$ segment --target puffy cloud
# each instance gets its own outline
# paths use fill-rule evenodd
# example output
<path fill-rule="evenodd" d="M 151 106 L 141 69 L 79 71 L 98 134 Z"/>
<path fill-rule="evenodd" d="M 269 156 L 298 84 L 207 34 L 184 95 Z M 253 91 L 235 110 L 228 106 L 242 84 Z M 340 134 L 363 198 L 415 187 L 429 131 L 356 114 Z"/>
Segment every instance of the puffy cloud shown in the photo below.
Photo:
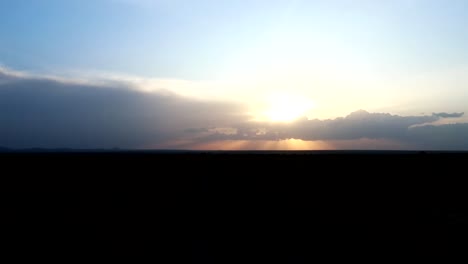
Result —
<path fill-rule="evenodd" d="M 441 126 L 426 125 L 444 118 L 455 117 L 461 117 L 462 113 L 449 114 L 445 113 L 421 116 L 406 116 L 392 115 L 388 113 L 370 113 L 360 109 L 343 118 L 320 120 L 313 120 L 301 119 L 289 124 L 275 124 L 253 123 L 237 128 L 237 134 L 214 133 L 208 136 L 208 140 L 277 140 L 298 139 L 308 141 L 326 141 L 338 146 L 346 146 L 347 149 L 352 148 L 353 142 L 360 143 L 355 145 L 358 148 L 366 148 L 364 145 L 370 142 L 376 146 L 386 146 L 375 142 L 376 139 L 382 142 L 393 142 L 387 146 L 393 145 L 399 148 L 416 149 L 468 149 L 468 124 L 439 125 Z"/>
<path fill-rule="evenodd" d="M 366 138 L 373 139 L 400 139 L 405 137 L 411 126 L 421 124 L 437 121 L 441 117 L 435 116 L 403 116 L 393 115 L 386 113 L 369 113 L 363 110 L 359 110 L 350 114 L 343 118 L 339 118 L 331 120 L 304 120 L 296 123 L 286 130 L 288 135 L 292 135 L 293 137 L 308 140 L 342 140 Z"/>

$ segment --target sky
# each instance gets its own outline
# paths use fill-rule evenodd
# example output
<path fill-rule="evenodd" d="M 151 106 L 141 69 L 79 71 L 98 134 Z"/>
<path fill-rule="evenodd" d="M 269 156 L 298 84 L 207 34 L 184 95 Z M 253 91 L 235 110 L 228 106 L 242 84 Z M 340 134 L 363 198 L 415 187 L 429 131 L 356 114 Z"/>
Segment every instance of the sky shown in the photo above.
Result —
<path fill-rule="evenodd" d="M 0 146 L 16 148 L 42 147 L 47 148 L 85 148 L 244 149 L 407 149 L 468 150 L 468 119 L 464 113 L 468 111 L 468 16 L 468 0 L 235 0 L 0 0 Z"/>

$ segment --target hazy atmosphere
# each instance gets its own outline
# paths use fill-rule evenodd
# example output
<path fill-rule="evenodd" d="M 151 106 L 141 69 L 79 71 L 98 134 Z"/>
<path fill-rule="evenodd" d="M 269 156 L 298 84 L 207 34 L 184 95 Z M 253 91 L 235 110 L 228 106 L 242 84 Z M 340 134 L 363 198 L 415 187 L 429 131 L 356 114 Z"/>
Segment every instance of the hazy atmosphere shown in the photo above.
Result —
<path fill-rule="evenodd" d="M 0 5 L 0 147 L 17 148 L 93 148 L 239 150 L 314 150 L 331 149 L 468 150 L 468 53 L 467 0 L 417 0 L 314 0 L 83 0 L 1 0 Z"/>

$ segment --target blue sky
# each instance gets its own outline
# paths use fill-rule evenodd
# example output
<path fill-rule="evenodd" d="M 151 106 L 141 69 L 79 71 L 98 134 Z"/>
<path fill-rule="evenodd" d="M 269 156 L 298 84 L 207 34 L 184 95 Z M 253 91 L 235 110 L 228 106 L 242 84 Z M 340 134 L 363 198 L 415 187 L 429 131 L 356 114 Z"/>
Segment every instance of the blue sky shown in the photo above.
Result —
<path fill-rule="evenodd" d="M 246 0 L 231 1 L 147 0 L 32 0 L 2 0 L 0 12 L 0 47 L 2 63 L 10 67 L 31 70 L 66 69 L 92 69 L 122 72 L 154 77 L 166 77 L 188 79 L 210 79 L 239 64 L 239 60 L 264 60 L 254 55 L 262 50 L 265 56 L 274 56 L 276 50 L 287 56 L 306 56 L 321 52 L 330 42 L 336 49 L 347 50 L 385 70 L 396 71 L 416 71 L 465 64 L 467 60 L 468 29 L 466 25 L 467 1 L 455 0 L 449 2 L 437 0 L 356 1 Z M 269 46 L 281 42 L 281 49 L 268 51 Z M 334 52 L 330 49 L 323 52 Z"/>
<path fill-rule="evenodd" d="M 181 96 L 243 105 L 243 113 L 255 121 L 289 121 L 302 115 L 312 118 L 334 118 L 343 116 L 358 109 L 402 115 L 418 115 L 436 112 L 467 112 L 468 90 L 468 1 L 462 0 L 328 0 L 70 0 L 1 0 L 0 5 L 0 65 L 9 72 L 24 73 L 30 78 L 47 77 L 86 81 L 90 83 L 104 80 L 129 83 L 146 91 L 168 90 Z"/>

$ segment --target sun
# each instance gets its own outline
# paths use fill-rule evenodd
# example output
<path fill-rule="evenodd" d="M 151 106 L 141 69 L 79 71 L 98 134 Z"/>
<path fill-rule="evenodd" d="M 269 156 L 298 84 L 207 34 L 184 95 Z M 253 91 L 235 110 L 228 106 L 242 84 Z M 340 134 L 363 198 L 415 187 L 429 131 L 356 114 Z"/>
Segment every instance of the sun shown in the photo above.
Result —
<path fill-rule="evenodd" d="M 314 105 L 311 100 L 305 97 L 295 95 L 286 93 L 277 93 L 273 94 L 267 98 L 267 108 L 264 113 L 264 117 L 270 121 L 279 122 L 289 122 L 306 115 L 307 111 L 311 109 Z"/>

